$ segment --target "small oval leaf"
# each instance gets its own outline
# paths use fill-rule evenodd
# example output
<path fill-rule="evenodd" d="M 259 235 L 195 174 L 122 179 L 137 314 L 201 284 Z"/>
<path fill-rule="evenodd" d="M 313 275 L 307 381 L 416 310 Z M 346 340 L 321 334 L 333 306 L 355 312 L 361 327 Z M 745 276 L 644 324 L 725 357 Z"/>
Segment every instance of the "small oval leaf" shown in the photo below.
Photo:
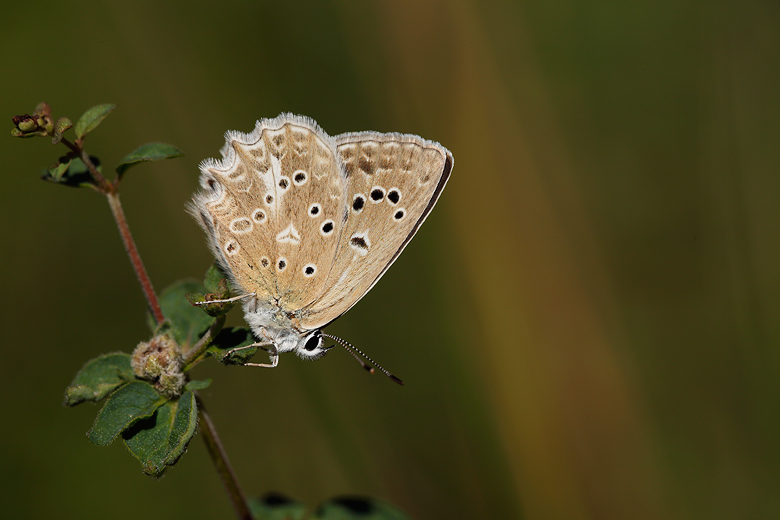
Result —
<path fill-rule="evenodd" d="M 121 176 L 130 167 L 142 162 L 162 160 L 172 158 L 180 157 L 184 155 L 179 149 L 172 145 L 156 142 L 142 145 L 132 152 L 124 157 L 116 168 L 116 172 Z"/>
<path fill-rule="evenodd" d="M 194 344 L 213 322 L 213 318 L 209 316 L 200 309 L 191 305 L 186 298 L 187 293 L 205 292 L 205 288 L 200 283 L 190 280 L 181 280 L 166 288 L 159 296 L 160 305 L 164 315 L 171 325 L 171 332 L 174 338 L 185 351 L 190 345 Z M 155 330 L 154 320 L 149 317 L 150 330 Z"/>
<path fill-rule="evenodd" d="M 108 445 L 122 432 L 139 420 L 152 416 L 157 408 L 166 402 L 165 398 L 161 397 L 151 384 L 141 381 L 133 381 L 121 387 L 110 396 L 99 413 L 92 428 L 88 433 L 89 439 L 94 443 L 100 445 Z"/>
<path fill-rule="evenodd" d="M 58 144 L 62 139 L 63 133 L 69 129 L 73 126 L 72 122 L 66 117 L 61 117 L 56 121 L 54 128 L 54 136 L 52 140 L 52 144 Z"/>
<path fill-rule="evenodd" d="M 93 130 L 101 123 L 104 118 L 116 108 L 116 105 L 112 104 L 101 104 L 91 108 L 84 113 L 76 124 L 75 131 L 77 138 L 80 139 Z"/>
<path fill-rule="evenodd" d="M 141 463 L 146 474 L 155 477 L 160 477 L 168 467 L 174 465 L 186 449 L 187 445 L 195 433 L 197 424 L 197 406 L 194 394 L 190 391 L 186 391 L 180 398 L 167 402 L 158 408 L 151 417 L 137 422 L 123 433 L 123 440 L 130 451 Z"/>
<path fill-rule="evenodd" d="M 60 157 L 60 162 L 55 166 L 48 169 L 48 176 L 52 178 L 50 179 L 55 182 L 59 182 L 64 174 L 69 168 L 71 164 L 72 160 L 68 156 Z"/>
<path fill-rule="evenodd" d="M 85 401 L 100 401 L 121 385 L 134 380 L 134 374 L 131 364 L 131 355 L 124 353 L 118 352 L 103 355 L 89 361 L 84 366 L 77 374 L 72 382 L 66 390 L 64 405 L 73 406 Z"/>
<path fill-rule="evenodd" d="M 232 309 L 236 302 L 223 302 L 209 303 L 211 300 L 224 298 L 227 296 L 219 296 L 212 293 L 207 294 L 197 293 L 187 293 L 185 296 L 190 304 L 200 309 L 210 316 L 215 318 L 226 314 Z"/>
<path fill-rule="evenodd" d="M 95 188 L 95 181 L 87 167 L 81 159 L 77 157 L 70 161 L 69 166 L 63 171 L 59 171 L 59 166 L 49 170 L 45 170 L 42 176 L 43 180 L 71 187 L 90 187 Z M 91 162 L 95 165 L 97 170 L 102 173 L 102 169 L 99 158 L 89 155 Z"/>
<path fill-rule="evenodd" d="M 219 284 L 221 280 L 225 280 L 229 277 L 215 261 L 209 268 L 205 274 L 204 283 L 205 288 L 210 292 L 215 293 L 220 289 Z M 224 296 L 225 298 L 229 297 L 229 294 Z"/>

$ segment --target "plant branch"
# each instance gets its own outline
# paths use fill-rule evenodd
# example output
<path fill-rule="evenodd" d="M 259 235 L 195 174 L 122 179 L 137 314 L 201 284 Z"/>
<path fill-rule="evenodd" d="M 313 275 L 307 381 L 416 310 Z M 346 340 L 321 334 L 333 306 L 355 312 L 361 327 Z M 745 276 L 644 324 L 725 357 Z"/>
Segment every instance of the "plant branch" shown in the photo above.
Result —
<path fill-rule="evenodd" d="M 60 141 L 78 156 L 87 167 L 100 190 L 107 195 L 115 191 L 115 186 L 100 173 L 91 161 L 81 145 L 80 139 L 75 144 L 64 138 Z"/>
<path fill-rule="evenodd" d="M 226 320 L 226 316 L 223 315 L 216 318 L 215 320 L 198 342 L 185 352 L 183 357 L 184 365 L 184 371 L 187 371 L 201 361 L 198 359 L 207 348 L 222 329 Z"/>
<path fill-rule="evenodd" d="M 202 432 L 203 437 L 221 480 L 228 494 L 234 509 L 237 518 L 241 520 L 252 520 L 252 516 L 247 503 L 246 498 L 242 490 L 222 445 L 209 415 L 206 410 L 200 397 L 196 392 L 196 397 L 201 418 Z"/>

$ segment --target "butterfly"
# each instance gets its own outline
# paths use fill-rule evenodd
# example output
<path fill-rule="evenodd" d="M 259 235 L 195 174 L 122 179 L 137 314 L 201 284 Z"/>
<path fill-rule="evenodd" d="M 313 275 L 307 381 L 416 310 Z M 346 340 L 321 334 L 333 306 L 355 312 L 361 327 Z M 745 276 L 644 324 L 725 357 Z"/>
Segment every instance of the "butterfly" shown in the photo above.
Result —
<path fill-rule="evenodd" d="M 250 133 L 227 131 L 221 160 L 208 159 L 201 164 L 200 191 L 196 193 L 188 209 L 206 232 L 208 243 L 220 267 L 228 275 L 233 291 L 239 295 L 226 301 L 242 300 L 246 320 L 259 342 L 251 346 L 264 348 L 271 356 L 271 364 L 244 363 L 253 366 L 277 367 L 279 353 L 292 351 L 302 358 L 316 359 L 329 350 L 323 338 L 331 338 L 346 348 L 365 368 L 374 371 L 355 355 L 356 351 L 398 383 L 402 382 L 347 342 L 321 330 L 351 308 L 374 286 L 411 240 L 436 203 L 449 178 L 453 165 L 453 155 L 438 143 L 410 134 L 366 132 L 348 133 L 330 137 L 311 118 L 284 113 L 273 119 L 261 119 Z"/>

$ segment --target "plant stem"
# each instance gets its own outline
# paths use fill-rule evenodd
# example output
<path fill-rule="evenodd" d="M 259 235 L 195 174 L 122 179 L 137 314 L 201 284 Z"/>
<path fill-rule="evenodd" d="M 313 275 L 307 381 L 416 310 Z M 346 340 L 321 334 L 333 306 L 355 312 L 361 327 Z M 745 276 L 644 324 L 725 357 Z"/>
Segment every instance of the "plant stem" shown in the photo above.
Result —
<path fill-rule="evenodd" d="M 184 353 L 183 359 L 184 363 L 184 372 L 188 371 L 200 361 L 198 358 L 208 347 L 223 327 L 227 317 L 223 315 L 216 318 L 205 334 L 201 337 L 199 341 Z"/>
<path fill-rule="evenodd" d="M 115 191 L 115 186 L 100 173 L 91 161 L 81 145 L 81 141 L 77 140 L 75 144 L 64 138 L 60 141 L 81 158 L 82 162 L 87 166 L 100 191 L 107 195 L 110 193 Z"/>
<path fill-rule="evenodd" d="M 237 517 L 241 520 L 252 520 L 252 516 L 249 509 L 246 499 L 218 436 L 210 417 L 205 408 L 199 395 L 196 392 L 196 398 L 201 416 L 202 434 L 208 450 L 216 467 L 217 471 L 228 494 Z"/>
<path fill-rule="evenodd" d="M 148 302 L 154 318 L 157 324 L 161 323 L 165 319 L 155 292 L 132 237 L 123 212 L 118 193 L 113 190 L 106 195 L 128 255 L 135 271 L 137 277 Z"/>

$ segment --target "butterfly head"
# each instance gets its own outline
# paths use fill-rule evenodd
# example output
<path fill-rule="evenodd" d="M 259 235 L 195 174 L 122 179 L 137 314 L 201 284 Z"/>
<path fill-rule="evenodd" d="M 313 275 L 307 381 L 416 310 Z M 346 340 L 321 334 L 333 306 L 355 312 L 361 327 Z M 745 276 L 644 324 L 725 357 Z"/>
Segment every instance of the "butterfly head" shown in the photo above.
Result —
<path fill-rule="evenodd" d="M 265 332 L 271 332 L 272 338 L 278 352 L 294 352 L 303 359 L 315 360 L 323 356 L 326 352 L 332 348 L 325 346 L 325 341 L 322 332 L 319 330 L 299 332 L 291 328 L 274 331 L 269 331 L 266 327 Z"/>

